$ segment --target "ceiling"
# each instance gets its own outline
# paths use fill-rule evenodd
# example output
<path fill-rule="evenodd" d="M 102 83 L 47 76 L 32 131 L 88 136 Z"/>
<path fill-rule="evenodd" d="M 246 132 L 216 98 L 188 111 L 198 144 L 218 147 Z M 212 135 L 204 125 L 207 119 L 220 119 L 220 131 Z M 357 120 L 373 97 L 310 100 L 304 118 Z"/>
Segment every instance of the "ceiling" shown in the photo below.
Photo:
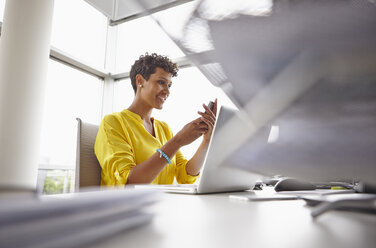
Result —
<path fill-rule="evenodd" d="M 109 24 L 114 25 L 137 18 L 147 15 L 179 5 L 193 0 L 84 0 L 95 8 L 109 18 Z"/>

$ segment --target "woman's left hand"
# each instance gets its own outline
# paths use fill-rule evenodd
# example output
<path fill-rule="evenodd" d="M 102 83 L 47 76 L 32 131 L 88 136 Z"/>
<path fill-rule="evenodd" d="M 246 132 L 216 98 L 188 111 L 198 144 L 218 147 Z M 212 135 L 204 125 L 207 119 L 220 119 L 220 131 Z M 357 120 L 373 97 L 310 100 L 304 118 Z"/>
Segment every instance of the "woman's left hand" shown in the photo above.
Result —
<path fill-rule="evenodd" d="M 206 123 L 208 128 L 206 132 L 203 136 L 203 139 L 206 141 L 210 141 L 212 133 L 215 123 L 216 119 L 217 107 L 217 99 L 215 99 L 213 107 L 213 110 L 210 110 L 208 106 L 204 104 L 203 105 L 205 112 L 202 112 L 198 111 L 198 115 L 199 113 L 201 116 L 201 120 L 205 123 Z"/>

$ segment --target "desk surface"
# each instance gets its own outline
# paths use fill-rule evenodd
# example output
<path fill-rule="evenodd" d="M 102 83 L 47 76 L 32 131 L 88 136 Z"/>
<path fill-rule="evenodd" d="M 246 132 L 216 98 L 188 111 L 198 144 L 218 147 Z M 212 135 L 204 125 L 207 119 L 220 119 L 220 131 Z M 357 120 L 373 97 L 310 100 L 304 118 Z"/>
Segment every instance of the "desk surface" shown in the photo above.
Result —
<path fill-rule="evenodd" d="M 314 221 L 310 215 L 310 207 L 306 206 L 304 200 L 293 200 L 258 202 L 231 200 L 228 194 L 190 195 L 166 193 L 162 195 L 162 200 L 149 209 L 155 214 L 154 220 L 149 224 L 117 235 L 93 246 L 91 248 L 114 247 L 140 247 L 144 248 L 151 247 L 155 248 L 184 247 L 285 247 L 291 248 L 328 247 L 333 248 L 342 247 L 376 247 L 376 215 L 343 211 L 331 211 L 324 214 Z"/>

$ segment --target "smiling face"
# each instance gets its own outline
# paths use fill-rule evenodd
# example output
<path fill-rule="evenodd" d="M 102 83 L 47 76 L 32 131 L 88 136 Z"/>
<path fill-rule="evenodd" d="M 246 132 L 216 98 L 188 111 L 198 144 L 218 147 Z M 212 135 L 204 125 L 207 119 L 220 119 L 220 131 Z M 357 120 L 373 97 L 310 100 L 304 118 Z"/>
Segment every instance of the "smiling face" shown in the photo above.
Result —
<path fill-rule="evenodd" d="M 150 106 L 150 107 L 158 109 L 162 109 L 164 103 L 168 97 L 170 93 L 170 88 L 172 84 L 171 79 L 172 75 L 161 68 L 156 66 L 155 73 L 151 74 L 148 80 L 145 80 L 141 75 L 137 75 L 138 87 L 137 93 L 139 93 L 142 100 Z"/>

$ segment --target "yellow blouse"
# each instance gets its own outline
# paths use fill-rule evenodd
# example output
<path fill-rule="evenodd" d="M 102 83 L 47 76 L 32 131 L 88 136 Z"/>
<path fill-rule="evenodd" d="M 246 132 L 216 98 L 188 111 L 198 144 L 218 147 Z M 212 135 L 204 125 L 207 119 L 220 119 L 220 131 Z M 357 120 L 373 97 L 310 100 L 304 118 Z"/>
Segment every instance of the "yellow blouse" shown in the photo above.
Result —
<path fill-rule="evenodd" d="M 128 176 L 131 169 L 149 158 L 155 153 L 157 148 L 161 148 L 167 141 L 173 137 L 172 131 L 166 123 L 154 119 L 153 123 L 155 137 L 150 134 L 144 127 L 141 117 L 137 114 L 125 109 L 125 110 L 105 116 L 100 124 L 95 144 L 95 153 L 102 168 L 101 179 L 101 185 L 126 185 Z M 190 184 L 195 182 L 198 177 L 187 174 L 186 169 L 187 160 L 179 150 L 171 160 L 171 164 L 167 164 L 157 177 L 153 180 L 152 184 L 172 184 L 175 177 L 178 184 L 186 183 Z"/>

